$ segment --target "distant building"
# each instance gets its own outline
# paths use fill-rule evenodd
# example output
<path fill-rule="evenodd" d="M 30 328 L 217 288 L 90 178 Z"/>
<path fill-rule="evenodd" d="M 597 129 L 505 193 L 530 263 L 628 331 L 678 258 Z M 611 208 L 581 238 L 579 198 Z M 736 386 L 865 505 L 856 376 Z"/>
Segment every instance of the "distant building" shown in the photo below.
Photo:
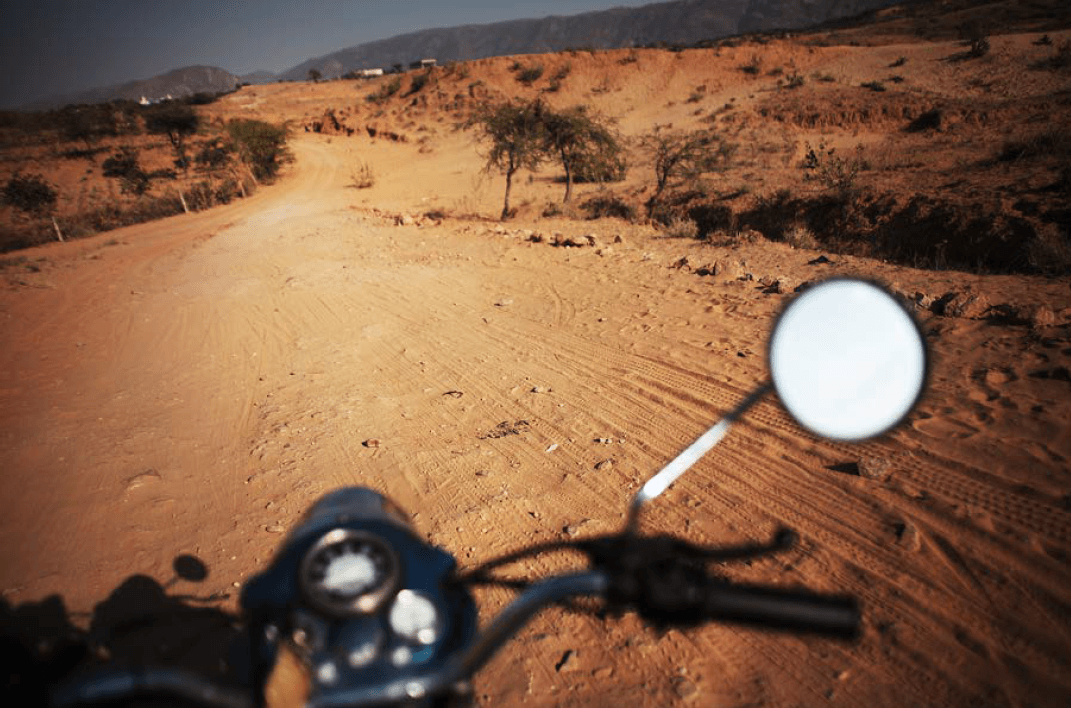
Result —
<path fill-rule="evenodd" d="M 151 105 L 150 104 L 151 102 L 144 96 L 143 95 L 140 99 L 139 104 L 143 106 Z"/>
<path fill-rule="evenodd" d="M 437 63 L 436 59 L 432 58 L 426 58 L 418 61 L 414 61 L 409 64 L 409 69 L 417 69 L 434 67 Z"/>
<path fill-rule="evenodd" d="M 358 76 L 361 78 L 371 78 L 380 77 L 384 75 L 384 70 L 381 68 L 374 68 L 370 69 L 363 69 L 358 72 Z"/>

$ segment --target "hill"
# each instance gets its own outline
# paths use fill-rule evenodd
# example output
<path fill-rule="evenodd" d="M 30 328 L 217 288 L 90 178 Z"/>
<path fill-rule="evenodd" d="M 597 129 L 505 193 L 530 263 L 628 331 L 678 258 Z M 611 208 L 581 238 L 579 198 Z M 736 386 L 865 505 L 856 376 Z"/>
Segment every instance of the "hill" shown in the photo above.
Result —
<path fill-rule="evenodd" d="M 283 79 L 303 80 L 312 68 L 330 79 L 350 71 L 374 67 L 388 68 L 396 64 L 405 65 L 425 57 L 434 57 L 441 63 L 507 55 L 554 52 L 570 48 L 612 48 L 667 44 L 690 44 L 745 32 L 801 28 L 835 18 L 846 17 L 889 5 L 889 0 L 678 0 L 632 8 L 620 8 L 580 14 L 423 30 L 355 46 L 306 61 L 280 74 Z"/>
<path fill-rule="evenodd" d="M 45 110 L 72 104 L 76 105 L 101 103 L 118 99 L 139 100 L 143 97 L 151 101 L 172 97 L 179 98 L 199 93 L 219 93 L 233 90 L 243 79 L 221 68 L 209 66 L 192 66 L 178 69 L 150 78 L 68 94 L 54 96 L 39 100 L 27 106 L 28 110 Z"/>

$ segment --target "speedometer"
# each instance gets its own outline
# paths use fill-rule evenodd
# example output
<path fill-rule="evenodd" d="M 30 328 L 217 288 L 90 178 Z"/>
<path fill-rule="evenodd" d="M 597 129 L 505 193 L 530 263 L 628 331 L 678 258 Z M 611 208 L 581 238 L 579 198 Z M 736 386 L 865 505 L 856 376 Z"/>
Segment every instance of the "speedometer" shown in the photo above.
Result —
<path fill-rule="evenodd" d="M 398 558 L 389 544 L 379 537 L 369 533 L 345 529 L 334 529 L 323 536 L 309 549 L 302 561 L 299 576 L 299 585 L 303 595 L 316 608 L 335 616 L 351 616 L 375 612 L 400 585 L 400 570 Z"/>

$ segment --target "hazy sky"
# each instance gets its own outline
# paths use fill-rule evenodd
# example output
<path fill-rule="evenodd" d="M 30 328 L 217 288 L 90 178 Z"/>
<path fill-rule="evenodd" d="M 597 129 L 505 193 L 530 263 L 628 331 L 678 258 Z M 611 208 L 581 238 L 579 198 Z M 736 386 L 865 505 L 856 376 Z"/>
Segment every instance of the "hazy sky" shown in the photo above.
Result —
<path fill-rule="evenodd" d="M 523 18 L 574 14 L 587 11 L 647 4 L 653 0 L 516 0 L 510 4 L 493 0 L 387 0 L 379 1 L 299 0 L 0 0 L 0 108 L 17 107 L 44 96 L 151 77 L 173 69 L 197 64 L 217 66 L 239 75 L 262 69 L 278 73 L 311 58 L 357 44 L 422 29 Z"/>

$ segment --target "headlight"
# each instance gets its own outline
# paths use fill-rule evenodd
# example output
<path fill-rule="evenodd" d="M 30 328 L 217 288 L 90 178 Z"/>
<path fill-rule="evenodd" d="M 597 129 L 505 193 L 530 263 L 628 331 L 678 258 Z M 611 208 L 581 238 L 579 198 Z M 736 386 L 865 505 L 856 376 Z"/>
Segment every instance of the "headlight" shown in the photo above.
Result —
<path fill-rule="evenodd" d="M 397 595 L 390 609 L 388 618 L 392 631 L 411 642 L 423 645 L 431 645 L 439 639 L 442 631 L 442 620 L 433 602 L 426 595 L 410 590 L 400 590 Z"/>
<path fill-rule="evenodd" d="M 310 548 L 302 560 L 299 572 L 299 587 L 310 604 L 322 611 L 335 616 L 351 616 L 371 613 L 377 610 L 400 584 L 400 567 L 396 554 L 389 544 L 374 534 L 346 529 L 334 529 L 326 534 Z"/>

